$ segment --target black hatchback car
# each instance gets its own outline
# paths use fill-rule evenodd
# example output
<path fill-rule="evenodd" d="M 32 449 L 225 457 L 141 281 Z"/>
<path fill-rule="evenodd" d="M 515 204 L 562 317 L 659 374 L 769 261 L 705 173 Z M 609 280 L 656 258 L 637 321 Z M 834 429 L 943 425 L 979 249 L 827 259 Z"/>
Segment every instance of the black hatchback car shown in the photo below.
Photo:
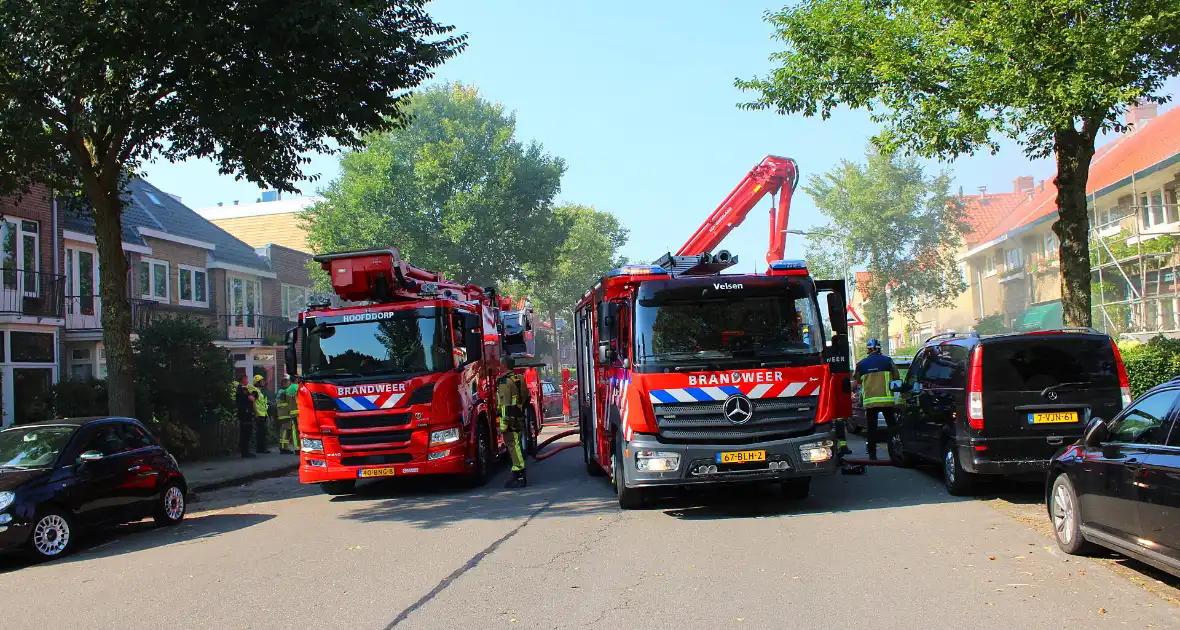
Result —
<path fill-rule="evenodd" d="M 971 493 L 975 481 L 985 475 L 1045 474 L 1053 457 L 1065 446 L 1079 440 L 1092 417 L 1112 417 L 1130 402 L 1130 389 L 1121 357 L 1111 337 L 1092 329 L 1073 328 L 980 337 L 977 333 L 947 333 L 930 338 L 922 346 L 900 388 L 902 402 L 897 408 L 898 430 L 888 443 L 890 458 L 896 465 L 911 465 L 922 459 L 942 464 L 946 488 L 953 496 Z"/>
<path fill-rule="evenodd" d="M 176 461 L 138 421 L 129 418 L 98 417 L 57 420 L 18 426 L 0 431 L 0 549 L 26 548 L 42 559 L 59 557 L 71 549 L 81 529 L 131 522 L 150 516 L 163 525 L 179 523 L 185 515 L 187 486 Z"/>
<path fill-rule="evenodd" d="M 1175 426 L 1180 409 L 1180 382 L 1179 378 L 1148 391 L 1112 419 L 1092 418 L 1084 438 L 1054 459 L 1046 486 L 1046 502 L 1058 544 L 1064 552 L 1082 555 L 1097 544 L 1132 557 L 1180 577 L 1180 427 Z"/>

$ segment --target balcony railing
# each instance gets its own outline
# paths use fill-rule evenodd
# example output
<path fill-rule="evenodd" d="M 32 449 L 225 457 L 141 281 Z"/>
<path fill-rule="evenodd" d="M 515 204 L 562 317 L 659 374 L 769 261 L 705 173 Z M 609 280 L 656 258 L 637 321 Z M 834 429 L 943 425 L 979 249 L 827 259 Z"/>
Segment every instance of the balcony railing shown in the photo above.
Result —
<path fill-rule="evenodd" d="M 42 317 L 62 317 L 65 277 L 61 275 L 18 269 L 0 269 L 0 314 L 11 314 Z"/>
<path fill-rule="evenodd" d="M 267 345 L 282 345 L 284 338 L 285 332 L 295 324 L 290 319 L 279 316 L 273 316 L 249 314 L 222 314 L 218 316 L 221 338 L 228 340 L 237 340 L 257 342 Z"/>
<path fill-rule="evenodd" d="M 66 328 L 70 330 L 102 330 L 101 298 L 97 295 L 82 295 L 64 297 Z M 133 298 L 128 300 L 131 309 L 132 331 L 139 332 L 151 324 L 155 317 L 157 301 Z"/>

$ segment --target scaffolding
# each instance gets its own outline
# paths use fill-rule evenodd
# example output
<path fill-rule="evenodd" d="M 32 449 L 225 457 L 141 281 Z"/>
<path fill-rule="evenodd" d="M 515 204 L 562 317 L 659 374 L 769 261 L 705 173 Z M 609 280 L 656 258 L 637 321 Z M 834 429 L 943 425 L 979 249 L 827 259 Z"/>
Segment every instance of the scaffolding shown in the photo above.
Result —
<path fill-rule="evenodd" d="M 1095 327 L 1114 337 L 1143 340 L 1160 334 L 1180 337 L 1180 247 L 1180 206 L 1172 203 L 1147 206 L 1127 205 L 1098 213 L 1090 223 L 1090 252 L 1093 322 Z"/>

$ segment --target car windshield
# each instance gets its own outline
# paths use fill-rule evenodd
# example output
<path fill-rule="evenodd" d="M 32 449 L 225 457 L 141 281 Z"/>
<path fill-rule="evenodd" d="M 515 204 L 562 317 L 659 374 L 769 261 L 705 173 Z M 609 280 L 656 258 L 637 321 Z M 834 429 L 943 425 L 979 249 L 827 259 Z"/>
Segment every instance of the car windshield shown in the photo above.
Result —
<path fill-rule="evenodd" d="M 48 467 L 53 465 L 77 428 L 73 426 L 39 426 L 35 427 L 21 427 L 0 431 L 0 469 L 11 468 L 23 469 Z"/>
<path fill-rule="evenodd" d="M 445 320 L 445 310 L 437 308 L 421 309 L 380 313 L 381 320 L 337 324 L 321 323 L 311 325 L 304 336 L 303 369 L 307 378 L 344 376 L 403 375 L 444 371 L 454 367 L 449 330 Z"/>
<path fill-rule="evenodd" d="M 748 357 L 767 358 L 785 355 L 812 355 L 821 352 L 822 332 L 810 284 L 792 280 L 775 279 L 773 284 L 746 285 L 751 283 L 718 283 L 687 289 L 680 287 L 664 290 L 641 291 L 635 316 L 635 340 L 640 361 L 655 362 L 701 359 L 724 359 Z M 735 289 L 711 289 L 715 286 L 741 288 Z"/>

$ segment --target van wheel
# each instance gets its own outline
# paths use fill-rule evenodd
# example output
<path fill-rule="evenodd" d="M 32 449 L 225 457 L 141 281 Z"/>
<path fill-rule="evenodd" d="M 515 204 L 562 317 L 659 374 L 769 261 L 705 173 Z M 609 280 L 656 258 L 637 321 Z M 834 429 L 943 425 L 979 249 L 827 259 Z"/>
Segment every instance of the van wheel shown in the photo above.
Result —
<path fill-rule="evenodd" d="M 972 493 L 975 483 L 975 475 L 963 470 L 957 452 L 952 441 L 948 441 L 944 448 L 943 467 L 944 471 L 944 483 L 949 494 L 953 496 L 966 496 Z"/>
<path fill-rule="evenodd" d="M 616 439 L 612 457 L 612 478 L 615 486 L 620 507 L 625 510 L 644 508 L 646 501 L 645 491 L 641 488 L 627 488 L 625 481 L 625 469 L 622 442 Z"/>
<path fill-rule="evenodd" d="M 916 465 L 916 458 L 905 451 L 901 436 L 900 431 L 896 431 L 889 439 L 887 446 L 888 455 L 892 464 L 897 467 L 904 468 L 910 468 Z"/>
<path fill-rule="evenodd" d="M 1054 536 L 1060 549 L 1070 555 L 1084 555 L 1094 551 L 1094 545 L 1086 540 L 1080 529 L 1081 516 L 1076 492 L 1068 475 L 1062 473 L 1056 477 L 1051 490 L 1047 507 L 1054 529 Z"/>

